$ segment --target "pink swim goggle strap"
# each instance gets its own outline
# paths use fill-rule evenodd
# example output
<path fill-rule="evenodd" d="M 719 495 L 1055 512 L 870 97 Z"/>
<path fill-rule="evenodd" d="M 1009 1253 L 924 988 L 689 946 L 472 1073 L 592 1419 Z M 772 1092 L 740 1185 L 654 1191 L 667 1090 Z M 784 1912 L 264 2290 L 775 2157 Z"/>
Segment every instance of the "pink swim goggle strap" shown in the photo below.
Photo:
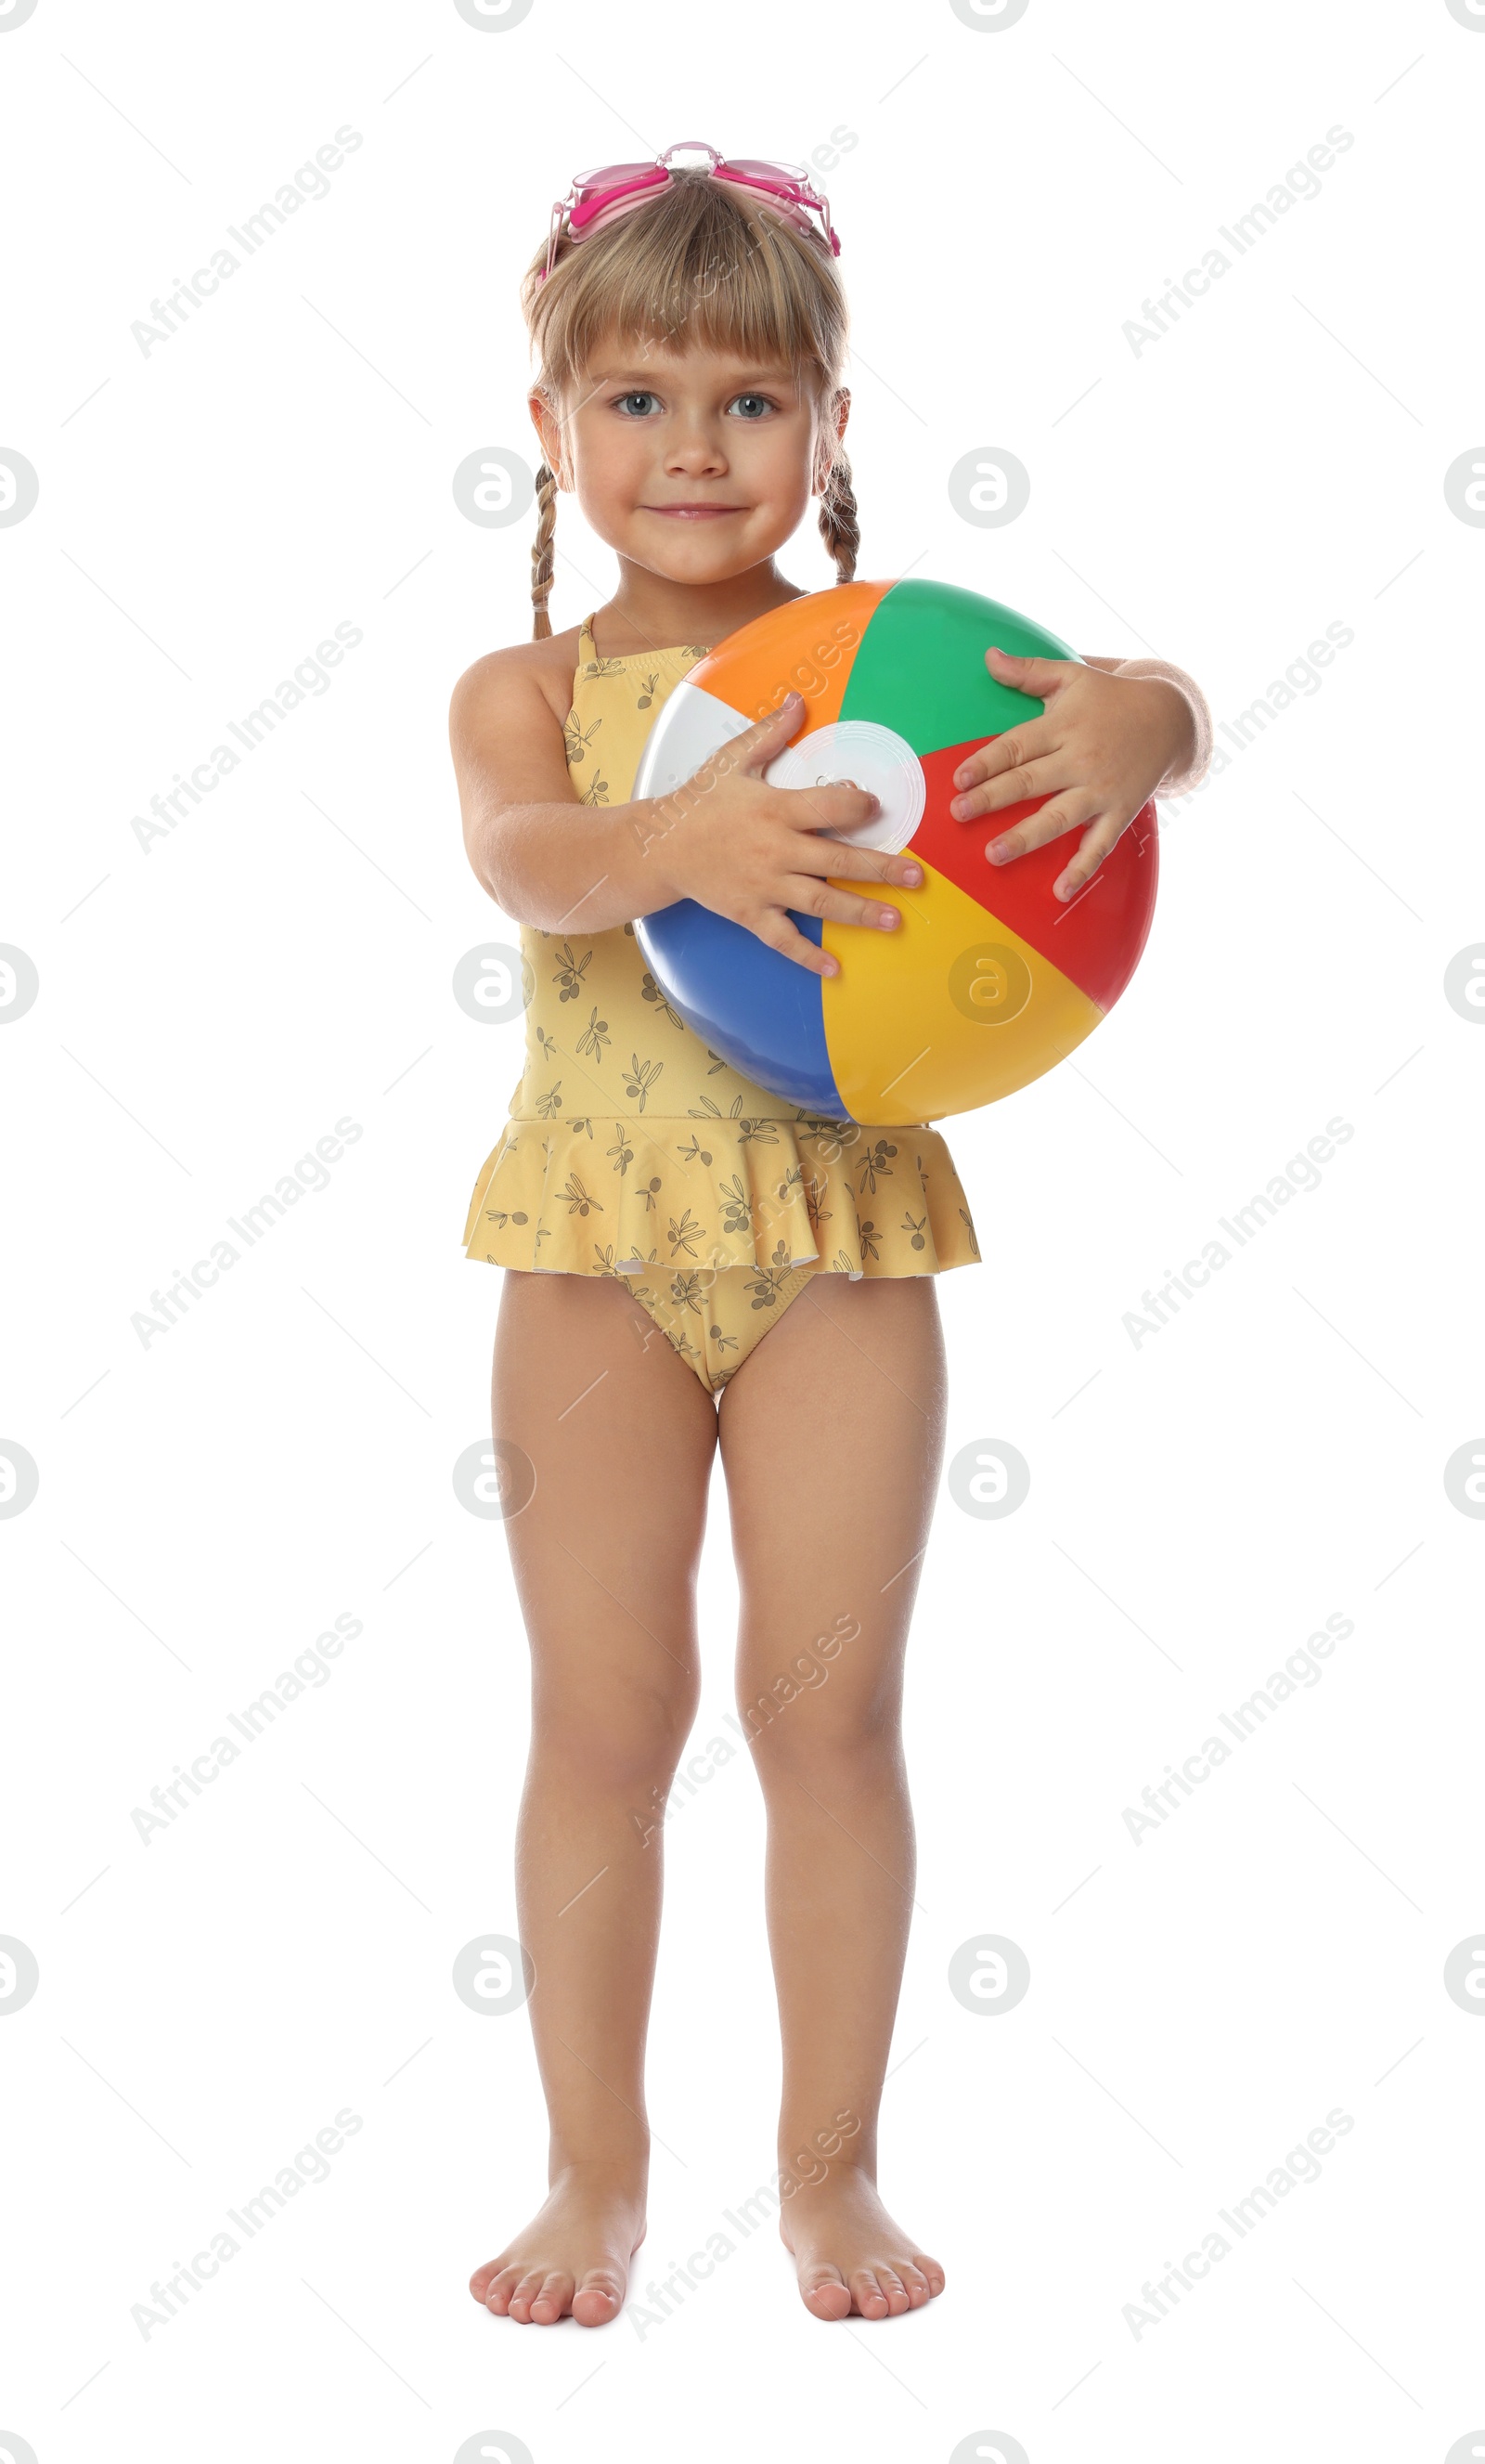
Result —
<path fill-rule="evenodd" d="M 671 157 L 681 153 L 705 155 L 708 176 L 726 183 L 770 208 L 797 231 L 828 247 L 833 255 L 841 254 L 841 242 L 831 223 L 827 199 L 816 191 L 803 165 L 745 159 L 729 161 L 704 141 L 683 141 L 650 162 L 609 165 L 577 175 L 566 197 L 554 203 L 546 266 L 537 278 L 542 281 L 551 274 L 563 228 L 575 243 L 597 233 L 667 187 L 672 179 Z M 819 214 L 821 227 L 817 231 L 810 215 Z"/>

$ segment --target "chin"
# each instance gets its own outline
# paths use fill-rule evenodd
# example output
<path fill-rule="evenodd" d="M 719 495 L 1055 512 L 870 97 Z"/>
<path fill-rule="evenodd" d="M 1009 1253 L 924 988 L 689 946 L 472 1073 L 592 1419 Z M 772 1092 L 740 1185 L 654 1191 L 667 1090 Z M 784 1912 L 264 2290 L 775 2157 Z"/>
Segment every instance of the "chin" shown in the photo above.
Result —
<path fill-rule="evenodd" d="M 640 560 L 671 580 L 697 584 L 725 581 L 749 570 L 764 561 L 783 544 L 788 532 L 754 534 L 744 539 L 734 531 L 731 539 L 722 535 L 721 525 L 666 525 L 667 536 L 659 540 L 647 539 Z"/>
<path fill-rule="evenodd" d="M 727 581 L 757 564 L 768 552 L 756 553 L 725 552 L 718 543 L 708 544 L 699 540 L 687 541 L 689 553 L 678 543 L 679 552 L 657 555 L 653 553 L 635 559 L 668 581 L 697 587 Z"/>

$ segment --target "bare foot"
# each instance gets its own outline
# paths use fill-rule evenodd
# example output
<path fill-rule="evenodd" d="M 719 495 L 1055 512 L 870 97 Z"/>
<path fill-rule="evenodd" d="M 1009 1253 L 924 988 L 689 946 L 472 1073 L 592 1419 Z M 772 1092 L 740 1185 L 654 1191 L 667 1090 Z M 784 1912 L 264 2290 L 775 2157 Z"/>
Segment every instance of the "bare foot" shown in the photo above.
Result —
<path fill-rule="evenodd" d="M 574 2165 L 558 2174 L 540 2211 L 499 2256 L 478 2269 L 469 2282 L 472 2297 L 496 2315 L 523 2323 L 553 2324 L 569 2313 L 583 2326 L 602 2326 L 617 2316 L 624 2299 L 630 2260 L 645 2233 L 643 2183 L 591 2165 Z"/>
<path fill-rule="evenodd" d="M 837 2165 L 820 2185 L 803 2185 L 780 2209 L 780 2232 L 796 2259 L 800 2292 L 807 2308 L 819 2320 L 840 2321 L 854 2312 L 865 2319 L 883 2319 L 921 2307 L 945 2288 L 945 2273 L 937 2261 L 924 2254 L 885 2211 L 873 2183 L 855 2167 Z"/>

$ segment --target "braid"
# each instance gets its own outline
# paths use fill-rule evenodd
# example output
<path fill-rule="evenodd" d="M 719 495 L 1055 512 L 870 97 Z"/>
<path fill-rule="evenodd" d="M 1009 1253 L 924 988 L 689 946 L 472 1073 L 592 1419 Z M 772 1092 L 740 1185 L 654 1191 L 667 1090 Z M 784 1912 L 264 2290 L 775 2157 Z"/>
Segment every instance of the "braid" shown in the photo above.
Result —
<path fill-rule="evenodd" d="M 819 530 L 826 549 L 836 564 L 838 584 L 847 583 L 854 578 L 860 542 L 858 509 L 851 482 L 850 465 L 846 454 L 838 447 L 827 476 L 819 517 Z"/>
<path fill-rule="evenodd" d="M 544 459 L 538 471 L 535 483 L 538 516 L 536 535 L 532 553 L 532 596 L 534 610 L 533 641 L 550 638 L 552 630 L 547 605 L 553 580 L 557 483 L 553 473 Z"/>

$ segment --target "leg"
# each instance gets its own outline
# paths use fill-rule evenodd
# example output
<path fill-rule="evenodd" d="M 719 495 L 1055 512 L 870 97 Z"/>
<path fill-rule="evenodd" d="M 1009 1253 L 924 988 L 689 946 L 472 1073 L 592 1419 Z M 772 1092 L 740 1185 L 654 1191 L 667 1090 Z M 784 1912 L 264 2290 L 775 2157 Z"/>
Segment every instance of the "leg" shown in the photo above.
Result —
<path fill-rule="evenodd" d="M 737 1698 L 767 1802 L 767 1905 L 783 2045 L 781 2233 L 797 2259 L 802 2298 L 818 2318 L 893 2316 L 943 2290 L 944 2273 L 886 2213 L 875 2189 L 877 2116 L 912 1905 L 914 1841 L 899 1733 L 905 1644 L 943 1455 L 947 1375 L 932 1278 L 862 1280 L 819 1272 L 727 1385 L 718 1418 L 741 1594 Z"/>
<path fill-rule="evenodd" d="M 548 2201 L 532 2224 L 470 2279 L 473 2297 L 520 2322 L 551 2323 L 569 2310 L 583 2325 L 604 2324 L 622 2306 L 630 2258 L 643 2234 L 648 2141 L 644 2113 L 644 2055 L 661 1903 L 661 1813 L 699 1694 L 693 1592 L 716 1436 L 715 1404 L 621 1283 L 608 1278 L 506 1271 L 492 1373 L 494 1435 L 522 1448 L 536 1473 L 534 1494 L 505 1527 L 533 1661 L 533 1733 L 516 1844 L 519 1933 L 536 1971 L 530 2011 L 551 2126 Z"/>

